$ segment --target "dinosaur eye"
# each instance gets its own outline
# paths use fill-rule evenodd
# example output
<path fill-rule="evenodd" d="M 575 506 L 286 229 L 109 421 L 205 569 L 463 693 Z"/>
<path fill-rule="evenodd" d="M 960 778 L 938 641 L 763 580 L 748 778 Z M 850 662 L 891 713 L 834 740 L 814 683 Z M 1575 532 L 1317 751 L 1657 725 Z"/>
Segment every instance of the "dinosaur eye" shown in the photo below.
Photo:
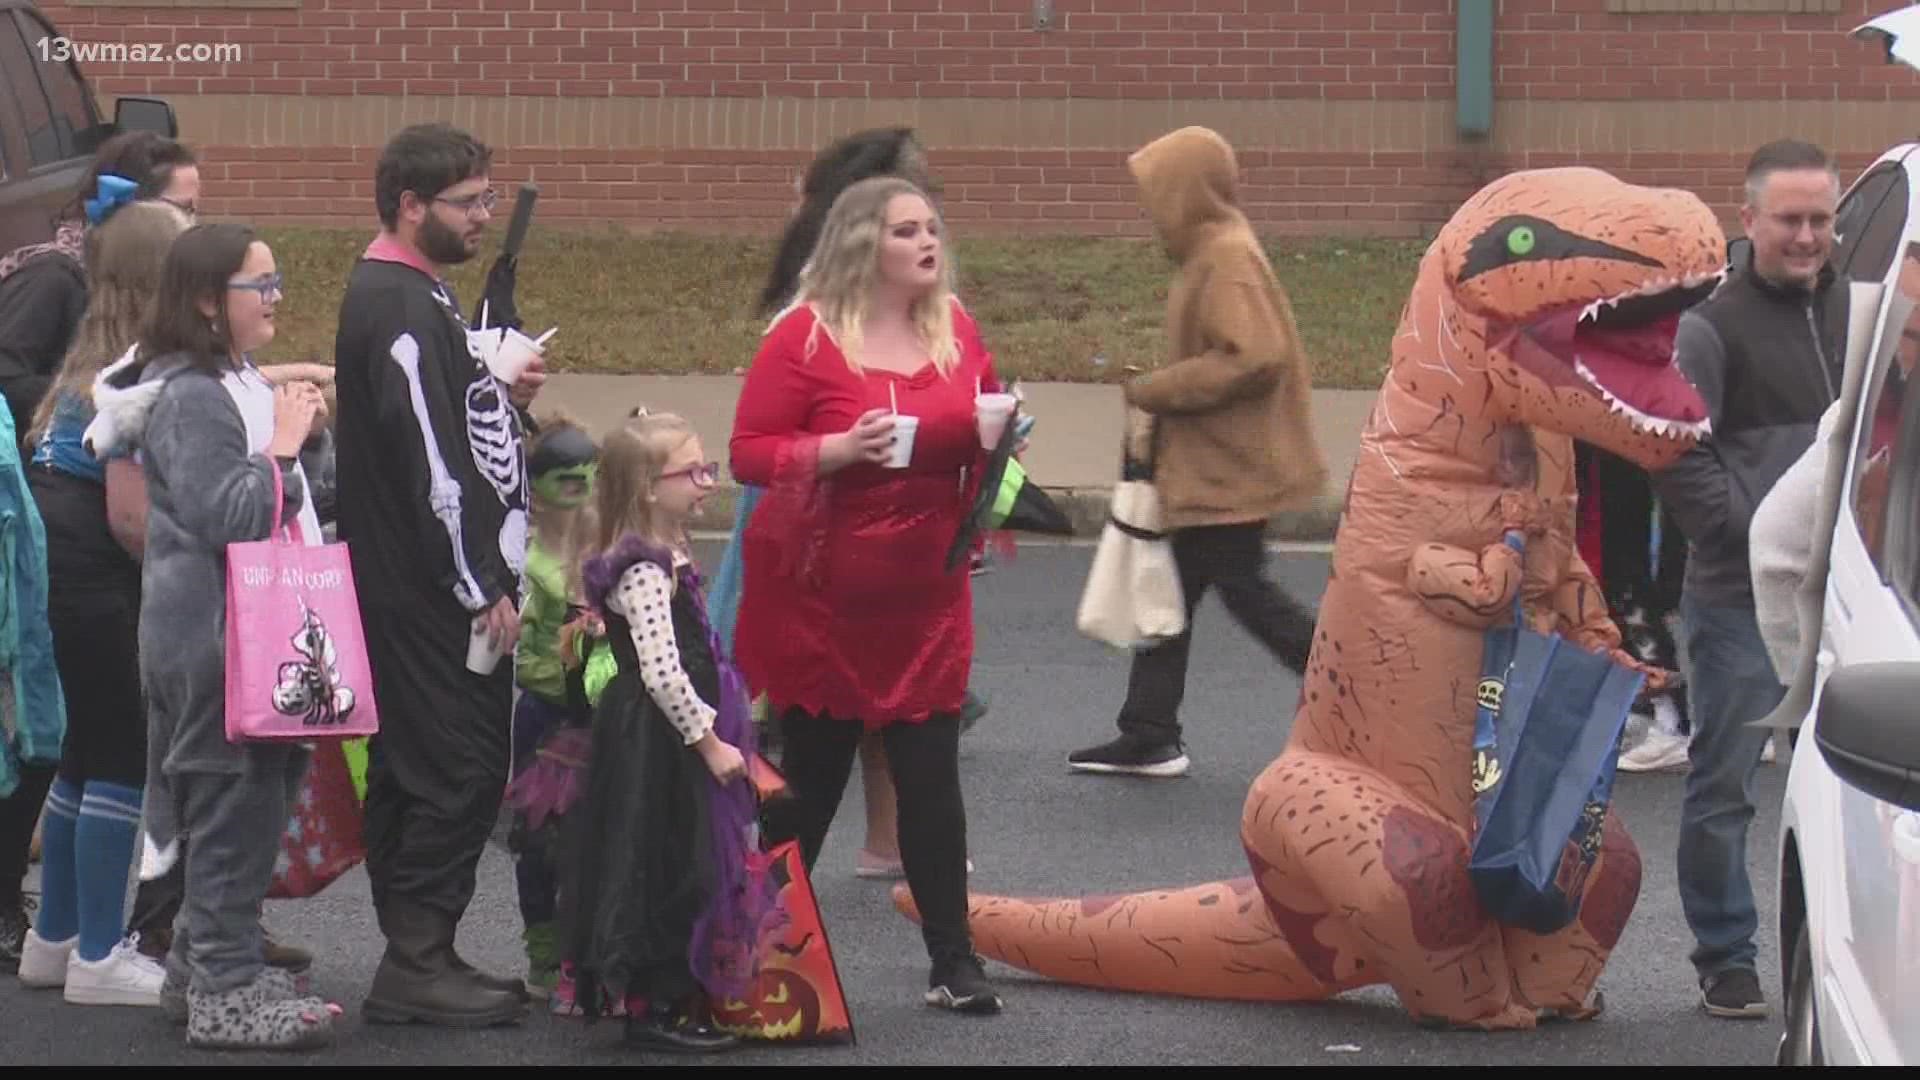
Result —
<path fill-rule="evenodd" d="M 1514 228 L 1507 233 L 1506 244 L 1507 248 L 1510 253 L 1517 256 L 1524 256 L 1530 253 L 1535 247 L 1536 239 L 1534 232 L 1529 226 L 1521 225 Z"/>

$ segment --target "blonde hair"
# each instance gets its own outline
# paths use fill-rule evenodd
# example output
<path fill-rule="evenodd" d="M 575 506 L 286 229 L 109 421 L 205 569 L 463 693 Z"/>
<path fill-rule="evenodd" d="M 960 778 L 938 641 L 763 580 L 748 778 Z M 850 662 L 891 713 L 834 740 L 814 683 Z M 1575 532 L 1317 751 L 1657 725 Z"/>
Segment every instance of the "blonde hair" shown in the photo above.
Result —
<path fill-rule="evenodd" d="M 86 231 L 87 306 L 51 387 L 40 402 L 24 440 L 35 441 L 45 433 L 62 397 L 75 396 L 89 401 L 94 377 L 108 364 L 120 358 L 137 342 L 155 305 L 168 253 L 175 239 L 191 225 L 185 214 L 169 203 L 145 200 L 119 208 L 106 222 Z"/>
<path fill-rule="evenodd" d="M 887 224 L 887 207 L 894 198 L 904 195 L 918 196 L 931 208 L 934 203 L 920 187 L 900 176 L 881 176 L 853 183 L 834 201 L 811 259 L 802 271 L 796 297 L 788 309 L 809 304 L 819 317 L 815 332 L 823 329 L 844 354 L 850 367 L 859 373 L 864 321 L 878 277 L 879 258 Z M 957 365 L 960 352 L 953 325 L 954 270 L 951 246 L 943 243 L 940 276 L 933 289 L 915 300 L 908 315 L 934 366 L 944 378 Z M 809 357 L 817 343 L 810 337 L 806 347 Z M 931 221 L 942 223 L 937 209 Z"/>
<path fill-rule="evenodd" d="M 596 482 L 598 517 L 597 549 L 602 552 L 610 551 L 623 536 L 631 534 L 656 543 L 672 543 L 680 538 L 666 534 L 657 518 L 651 495 L 669 457 L 696 434 L 689 423 L 677 415 L 636 410 L 637 414 L 603 440 Z"/>

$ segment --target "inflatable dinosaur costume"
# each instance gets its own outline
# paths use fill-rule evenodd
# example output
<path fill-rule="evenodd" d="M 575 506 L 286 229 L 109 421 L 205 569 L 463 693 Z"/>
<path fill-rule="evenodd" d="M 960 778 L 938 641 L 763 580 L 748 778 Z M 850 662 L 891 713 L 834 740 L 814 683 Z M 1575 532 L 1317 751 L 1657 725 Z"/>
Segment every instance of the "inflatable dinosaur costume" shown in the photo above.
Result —
<path fill-rule="evenodd" d="M 1227 999 L 1306 1002 L 1385 982 L 1420 1023 L 1488 1029 L 1530 1028 L 1547 1016 L 1585 1019 L 1599 1012 L 1593 987 L 1638 898 L 1639 854 L 1618 819 L 1610 817 L 1577 921 L 1548 937 L 1491 922 L 1466 873 L 1472 821 L 1472 743 L 1484 631 L 1507 617 L 1519 588 L 1529 623 L 1630 664 L 1592 576 L 1574 549 L 1573 437 L 1588 441 L 1651 469 L 1669 465 L 1706 433 L 1704 402 L 1671 362 L 1678 313 L 1709 293 L 1724 268 L 1725 239 L 1711 211 L 1691 193 L 1629 186 L 1596 169 L 1569 168 L 1512 173 L 1477 192 L 1445 226 L 1426 253 L 1393 343 L 1392 364 L 1363 433 L 1294 725 L 1285 751 L 1254 782 L 1243 811 L 1242 838 L 1254 876 L 1188 888 L 1093 898 L 1042 900 L 974 896 L 970 923 L 981 954 L 1052 978 L 1090 986 Z M 1529 534 L 1524 559 L 1501 541 L 1516 526 Z M 911 896 L 897 888 L 895 903 L 912 917 Z M 1648 671 L 1650 688 L 1664 685 L 1667 673 Z"/>

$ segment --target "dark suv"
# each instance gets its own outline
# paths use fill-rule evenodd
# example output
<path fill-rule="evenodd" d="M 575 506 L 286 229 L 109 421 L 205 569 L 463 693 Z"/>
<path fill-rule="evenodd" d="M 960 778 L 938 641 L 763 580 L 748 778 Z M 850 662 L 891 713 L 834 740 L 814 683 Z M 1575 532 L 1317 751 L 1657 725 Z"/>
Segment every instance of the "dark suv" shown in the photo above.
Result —
<path fill-rule="evenodd" d="M 29 0 L 0 0 L 0 252 L 51 238 L 55 213 L 71 198 L 95 150 L 107 138 L 124 130 L 155 130 L 172 137 L 178 132 L 171 106 L 151 99 L 118 99 L 113 122 L 103 122 L 86 79 L 73 61 L 56 59 L 68 52 L 55 42 L 61 34 Z"/>

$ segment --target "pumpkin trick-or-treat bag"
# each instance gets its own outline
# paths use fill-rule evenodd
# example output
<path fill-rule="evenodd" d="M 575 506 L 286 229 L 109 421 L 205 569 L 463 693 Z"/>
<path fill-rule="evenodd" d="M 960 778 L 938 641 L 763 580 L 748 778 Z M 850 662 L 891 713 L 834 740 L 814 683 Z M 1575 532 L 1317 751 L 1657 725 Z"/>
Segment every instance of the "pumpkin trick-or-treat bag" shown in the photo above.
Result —
<path fill-rule="evenodd" d="M 715 1025 L 749 1040 L 823 1044 L 853 1044 L 855 1039 L 851 1015 L 798 841 L 789 840 L 749 854 L 750 871 L 746 879 L 769 891 L 754 957 L 755 975 L 740 998 L 714 999 L 708 1005 Z M 791 797 L 784 780 L 771 764 L 756 753 L 749 763 L 749 778 L 763 807 Z"/>

